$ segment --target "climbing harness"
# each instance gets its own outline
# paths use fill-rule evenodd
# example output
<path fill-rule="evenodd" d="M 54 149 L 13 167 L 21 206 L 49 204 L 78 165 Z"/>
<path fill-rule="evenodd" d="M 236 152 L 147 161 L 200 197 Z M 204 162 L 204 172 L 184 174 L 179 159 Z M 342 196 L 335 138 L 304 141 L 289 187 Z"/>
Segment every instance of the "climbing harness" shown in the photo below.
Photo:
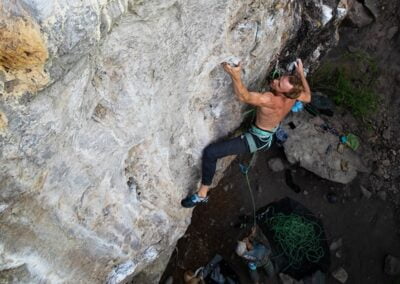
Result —
<path fill-rule="evenodd" d="M 246 140 L 249 147 L 250 153 L 252 153 L 252 157 L 248 166 L 241 163 L 239 165 L 241 171 L 245 176 L 252 203 L 253 209 L 253 218 L 254 226 L 256 225 L 256 221 L 255 204 L 254 198 L 248 174 L 251 167 L 254 165 L 257 151 L 267 148 L 271 147 L 271 146 L 275 132 L 279 129 L 279 125 L 270 131 L 263 130 L 259 128 L 254 125 L 252 125 L 248 132 L 245 133 L 244 136 Z M 258 148 L 254 139 L 253 135 L 257 137 L 258 139 L 264 143 L 264 145 Z"/>
<path fill-rule="evenodd" d="M 279 127 L 279 125 L 270 131 L 263 130 L 259 128 L 254 125 L 252 125 L 250 129 L 244 135 L 250 150 L 250 153 L 253 153 L 257 151 L 261 150 L 265 148 L 269 148 L 271 145 L 273 140 L 273 136 Z M 258 139 L 264 143 L 264 145 L 258 148 L 254 139 L 253 135 L 257 137 Z"/>

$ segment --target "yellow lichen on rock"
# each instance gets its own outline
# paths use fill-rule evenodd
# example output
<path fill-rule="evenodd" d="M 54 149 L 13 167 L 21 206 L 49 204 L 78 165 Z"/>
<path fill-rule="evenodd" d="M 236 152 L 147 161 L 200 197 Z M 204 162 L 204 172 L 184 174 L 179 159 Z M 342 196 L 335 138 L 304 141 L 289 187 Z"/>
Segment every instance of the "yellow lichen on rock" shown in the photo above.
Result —
<path fill-rule="evenodd" d="M 44 65 L 48 57 L 48 51 L 39 29 L 38 25 L 31 20 L 27 18 L 8 16 L 3 12 L 0 11 L 0 70 L 3 75 L 0 79 L 4 82 L 4 86 L 0 93 L 6 96 L 12 95 L 16 96 L 28 92 L 34 93 L 46 86 L 49 81 L 49 76 L 44 70 Z"/>
<path fill-rule="evenodd" d="M 0 134 L 4 133 L 7 128 L 8 124 L 8 120 L 4 113 L 2 112 L 0 112 Z"/>

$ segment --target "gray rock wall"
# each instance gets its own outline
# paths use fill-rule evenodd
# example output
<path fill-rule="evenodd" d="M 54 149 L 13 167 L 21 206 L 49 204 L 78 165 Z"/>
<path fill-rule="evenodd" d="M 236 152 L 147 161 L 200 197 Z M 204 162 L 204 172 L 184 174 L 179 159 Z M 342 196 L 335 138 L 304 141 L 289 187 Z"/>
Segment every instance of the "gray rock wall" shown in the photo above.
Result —
<path fill-rule="evenodd" d="M 0 145 L 0 281 L 24 283 L 81 283 L 122 282 L 140 273 L 140 283 L 153 283 L 157 281 L 164 263 L 190 222 L 191 211 L 180 207 L 180 199 L 198 186 L 201 151 L 209 142 L 226 135 L 240 124 L 243 107 L 234 97 L 229 78 L 218 64 L 233 56 L 241 57 L 245 71 L 243 78 L 247 85 L 258 89 L 263 83 L 270 64 L 298 34 L 305 21 L 321 23 L 310 30 L 335 32 L 335 26 L 347 9 L 343 2 L 329 1 L 332 14 L 327 14 L 319 1 L 243 1 L 119 0 L 115 1 L 99 0 L 85 1 L 3 0 L 0 6 Z M 230 162 L 226 159 L 219 164 L 221 170 Z M 304 18 L 312 8 L 312 17 Z M 6 39 L 12 39 L 11 44 L 3 44 Z M 332 42 L 325 40 L 326 48 Z"/>

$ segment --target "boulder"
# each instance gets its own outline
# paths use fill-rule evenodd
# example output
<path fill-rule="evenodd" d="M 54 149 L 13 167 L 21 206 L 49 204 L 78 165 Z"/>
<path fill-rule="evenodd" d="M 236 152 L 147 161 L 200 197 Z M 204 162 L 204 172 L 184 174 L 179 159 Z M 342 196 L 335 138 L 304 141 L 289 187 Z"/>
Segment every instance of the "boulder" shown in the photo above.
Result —
<path fill-rule="evenodd" d="M 362 194 L 366 199 L 370 199 L 372 195 L 371 191 L 370 191 L 363 186 L 361 184 L 360 189 Z"/>
<path fill-rule="evenodd" d="M 387 255 L 385 258 L 384 270 L 386 274 L 393 276 L 400 275 L 400 259 L 391 255 Z"/>
<path fill-rule="evenodd" d="M 332 276 L 341 283 L 343 284 L 346 283 L 347 279 L 348 279 L 348 275 L 345 269 L 341 267 L 332 272 Z"/>
<path fill-rule="evenodd" d="M 371 15 L 370 11 L 366 8 L 365 8 L 363 4 L 357 1 L 353 1 L 353 3 L 347 15 L 347 21 L 351 23 L 352 26 L 359 28 L 361 28 L 370 24 L 374 21 L 374 19 Z"/>
<path fill-rule="evenodd" d="M 273 158 L 268 161 L 269 168 L 274 172 L 276 172 L 283 171 L 285 168 L 284 163 L 283 163 L 282 159 L 278 158 Z"/>
<path fill-rule="evenodd" d="M 330 248 L 331 251 L 335 251 L 342 247 L 343 245 L 343 240 L 344 239 L 340 238 L 336 240 L 335 240 L 331 243 L 329 248 Z"/>
<path fill-rule="evenodd" d="M 397 26 L 392 26 L 387 32 L 387 39 L 391 40 L 398 32 L 399 31 L 399 27 Z"/>
<path fill-rule="evenodd" d="M 323 125 L 328 124 L 333 125 L 334 116 L 331 120 L 325 119 L 325 121 L 318 117 L 315 117 L 304 111 L 301 113 L 291 114 L 284 120 L 284 125 L 292 124 L 292 128 L 287 127 L 287 131 L 289 136 L 288 140 L 284 143 L 284 151 L 289 162 L 293 164 L 298 163 L 304 168 L 323 178 L 336 182 L 345 184 L 351 182 L 356 176 L 358 171 L 365 172 L 369 171 L 363 163 L 359 155 L 348 147 L 344 147 L 339 151 L 338 147 L 340 144 L 339 137 L 329 131 L 323 129 Z"/>
<path fill-rule="evenodd" d="M 279 279 L 282 284 L 302 284 L 304 283 L 303 280 L 297 281 L 297 280 L 293 278 L 289 275 L 283 273 L 279 273 Z"/>
<path fill-rule="evenodd" d="M 379 14 L 379 9 L 378 4 L 379 6 L 380 2 L 372 0 L 364 0 L 363 2 L 365 7 L 367 8 L 374 17 L 375 19 L 378 18 Z"/>
<path fill-rule="evenodd" d="M 386 201 L 387 197 L 387 195 L 386 191 L 382 191 L 384 190 L 380 191 L 377 193 L 377 195 L 382 201 Z"/>

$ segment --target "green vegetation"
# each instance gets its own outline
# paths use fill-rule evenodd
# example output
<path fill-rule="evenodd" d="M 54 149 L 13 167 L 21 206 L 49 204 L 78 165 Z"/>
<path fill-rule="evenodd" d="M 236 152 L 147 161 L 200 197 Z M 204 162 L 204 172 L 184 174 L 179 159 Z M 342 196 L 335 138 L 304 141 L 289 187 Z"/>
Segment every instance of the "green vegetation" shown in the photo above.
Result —
<path fill-rule="evenodd" d="M 379 102 L 378 96 L 374 91 L 378 74 L 378 69 L 376 63 L 367 53 L 360 52 L 350 53 L 342 55 L 339 59 L 325 63 L 315 72 L 310 81 L 312 89 L 316 91 L 320 91 L 331 96 L 336 104 L 348 108 L 352 113 L 356 117 L 364 120 L 376 112 Z"/>

